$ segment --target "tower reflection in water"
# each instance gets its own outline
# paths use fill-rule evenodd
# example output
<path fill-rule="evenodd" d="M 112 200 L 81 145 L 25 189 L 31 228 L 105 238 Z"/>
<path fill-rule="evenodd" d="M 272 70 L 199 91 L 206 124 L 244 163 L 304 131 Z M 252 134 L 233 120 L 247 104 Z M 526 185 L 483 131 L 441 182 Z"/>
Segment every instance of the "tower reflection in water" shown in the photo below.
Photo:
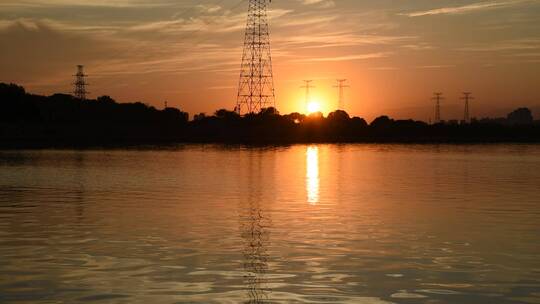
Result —
<path fill-rule="evenodd" d="M 247 199 L 240 207 L 240 220 L 241 236 L 244 241 L 243 253 L 244 259 L 243 266 L 245 273 L 244 279 L 248 296 L 248 301 L 243 302 L 257 304 L 268 303 L 269 295 L 271 291 L 267 286 L 268 282 L 266 275 L 268 271 L 268 264 L 269 256 L 268 252 L 269 240 L 269 231 L 271 223 L 270 219 L 263 210 L 264 190 L 273 188 L 266 188 L 262 180 L 263 172 L 268 169 L 262 167 L 262 151 L 258 152 L 250 153 L 247 175 L 247 180 L 248 194 Z"/>
<path fill-rule="evenodd" d="M 311 204 L 315 204 L 319 202 L 319 186 L 320 182 L 319 177 L 319 156 L 318 154 L 319 150 L 317 146 L 308 146 L 306 154 L 306 183 L 307 201 Z"/>

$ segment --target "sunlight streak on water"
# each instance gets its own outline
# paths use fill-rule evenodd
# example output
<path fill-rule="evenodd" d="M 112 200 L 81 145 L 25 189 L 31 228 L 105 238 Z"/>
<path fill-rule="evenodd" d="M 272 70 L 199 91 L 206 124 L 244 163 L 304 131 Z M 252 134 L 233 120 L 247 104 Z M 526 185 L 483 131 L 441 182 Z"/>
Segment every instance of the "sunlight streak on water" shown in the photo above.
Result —
<path fill-rule="evenodd" d="M 318 146 L 308 146 L 306 153 L 306 181 L 307 201 L 313 205 L 319 203 L 319 182 L 320 184 L 319 175 L 319 163 Z"/>

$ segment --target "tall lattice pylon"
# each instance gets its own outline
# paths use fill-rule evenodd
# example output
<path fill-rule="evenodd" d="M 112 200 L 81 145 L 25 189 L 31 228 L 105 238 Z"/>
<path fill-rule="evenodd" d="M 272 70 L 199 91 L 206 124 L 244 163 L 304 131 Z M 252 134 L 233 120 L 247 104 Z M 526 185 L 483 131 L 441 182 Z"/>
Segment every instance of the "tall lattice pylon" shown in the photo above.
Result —
<path fill-rule="evenodd" d="M 73 95 L 78 99 L 82 100 L 86 100 L 87 94 L 89 94 L 89 92 L 87 92 L 86 87 L 88 84 L 86 81 L 87 74 L 84 74 L 84 66 L 82 65 L 77 65 L 77 73 L 73 76 L 75 76 L 74 88 Z"/>
<path fill-rule="evenodd" d="M 465 101 L 464 118 L 463 122 L 467 124 L 471 122 L 470 117 L 470 101 L 474 99 L 471 92 L 464 92 L 463 95 L 464 95 L 461 99 Z"/>
<path fill-rule="evenodd" d="M 313 80 L 303 80 L 304 84 L 304 85 L 299 88 L 301 88 L 305 89 L 305 105 L 306 111 L 308 107 L 310 102 L 311 102 L 311 89 L 315 88 L 316 87 L 312 85 Z"/>
<path fill-rule="evenodd" d="M 344 90 L 345 88 L 349 88 L 350 86 L 345 84 L 346 81 L 347 83 L 347 79 L 337 79 L 337 85 L 333 87 L 338 88 L 339 93 L 338 102 L 338 110 L 346 111 L 345 110 L 345 95 Z"/>
<path fill-rule="evenodd" d="M 431 99 L 435 100 L 435 118 L 434 123 L 440 123 L 442 122 L 441 117 L 441 101 L 444 100 L 443 95 L 443 93 L 436 92 L 435 94 L 434 92 L 434 97 Z"/>
<path fill-rule="evenodd" d="M 259 112 L 262 108 L 275 107 L 275 93 L 274 88 L 272 66 L 267 7 L 271 0 L 249 0 L 248 14 L 247 19 L 239 84 L 236 108 L 235 109 L 237 113 L 242 114 Z"/>

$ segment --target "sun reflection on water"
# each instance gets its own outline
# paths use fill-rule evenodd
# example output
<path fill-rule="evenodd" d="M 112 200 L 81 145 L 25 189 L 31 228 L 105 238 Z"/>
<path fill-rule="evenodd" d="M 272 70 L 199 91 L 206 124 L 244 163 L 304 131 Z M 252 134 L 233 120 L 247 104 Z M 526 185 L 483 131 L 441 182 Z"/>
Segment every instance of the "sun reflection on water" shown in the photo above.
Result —
<path fill-rule="evenodd" d="M 319 175 L 319 164 L 318 147 L 314 146 L 309 146 L 311 147 L 307 147 L 306 158 L 306 183 L 307 199 L 310 204 L 315 204 L 319 202 L 319 182 L 320 184 Z"/>

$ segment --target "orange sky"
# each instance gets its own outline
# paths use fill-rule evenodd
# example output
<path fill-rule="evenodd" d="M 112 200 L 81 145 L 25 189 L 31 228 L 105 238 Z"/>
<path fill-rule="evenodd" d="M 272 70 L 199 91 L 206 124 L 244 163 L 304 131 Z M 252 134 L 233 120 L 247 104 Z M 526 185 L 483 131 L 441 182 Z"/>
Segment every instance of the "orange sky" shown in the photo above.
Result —
<path fill-rule="evenodd" d="M 369 120 L 383 113 L 393 117 L 429 120 L 433 115 L 431 96 L 434 91 L 445 92 L 442 119 L 460 119 L 464 108 L 459 98 L 462 91 L 472 91 L 476 98 L 472 106 L 472 114 L 477 117 L 501 115 L 518 106 L 528 106 L 540 110 L 540 0 L 449 1 L 445 0 L 378 1 L 358 0 L 274 0 L 270 6 L 270 21 L 276 91 L 278 109 L 283 113 L 305 110 L 302 79 L 314 79 L 313 98 L 321 102 L 324 113 L 337 107 L 338 91 L 333 87 L 336 78 L 348 78 L 351 88 L 346 91 L 346 111 Z M 235 103 L 247 2 L 234 0 L 183 1 L 161 0 L 3 0 L 0 7 L 0 82 L 16 82 L 37 93 L 69 92 L 76 64 L 84 64 L 89 77 L 91 96 L 109 95 L 120 101 L 142 101 L 161 108 L 165 101 L 192 114 L 200 112 L 210 113 L 219 108 L 233 109 Z"/>

